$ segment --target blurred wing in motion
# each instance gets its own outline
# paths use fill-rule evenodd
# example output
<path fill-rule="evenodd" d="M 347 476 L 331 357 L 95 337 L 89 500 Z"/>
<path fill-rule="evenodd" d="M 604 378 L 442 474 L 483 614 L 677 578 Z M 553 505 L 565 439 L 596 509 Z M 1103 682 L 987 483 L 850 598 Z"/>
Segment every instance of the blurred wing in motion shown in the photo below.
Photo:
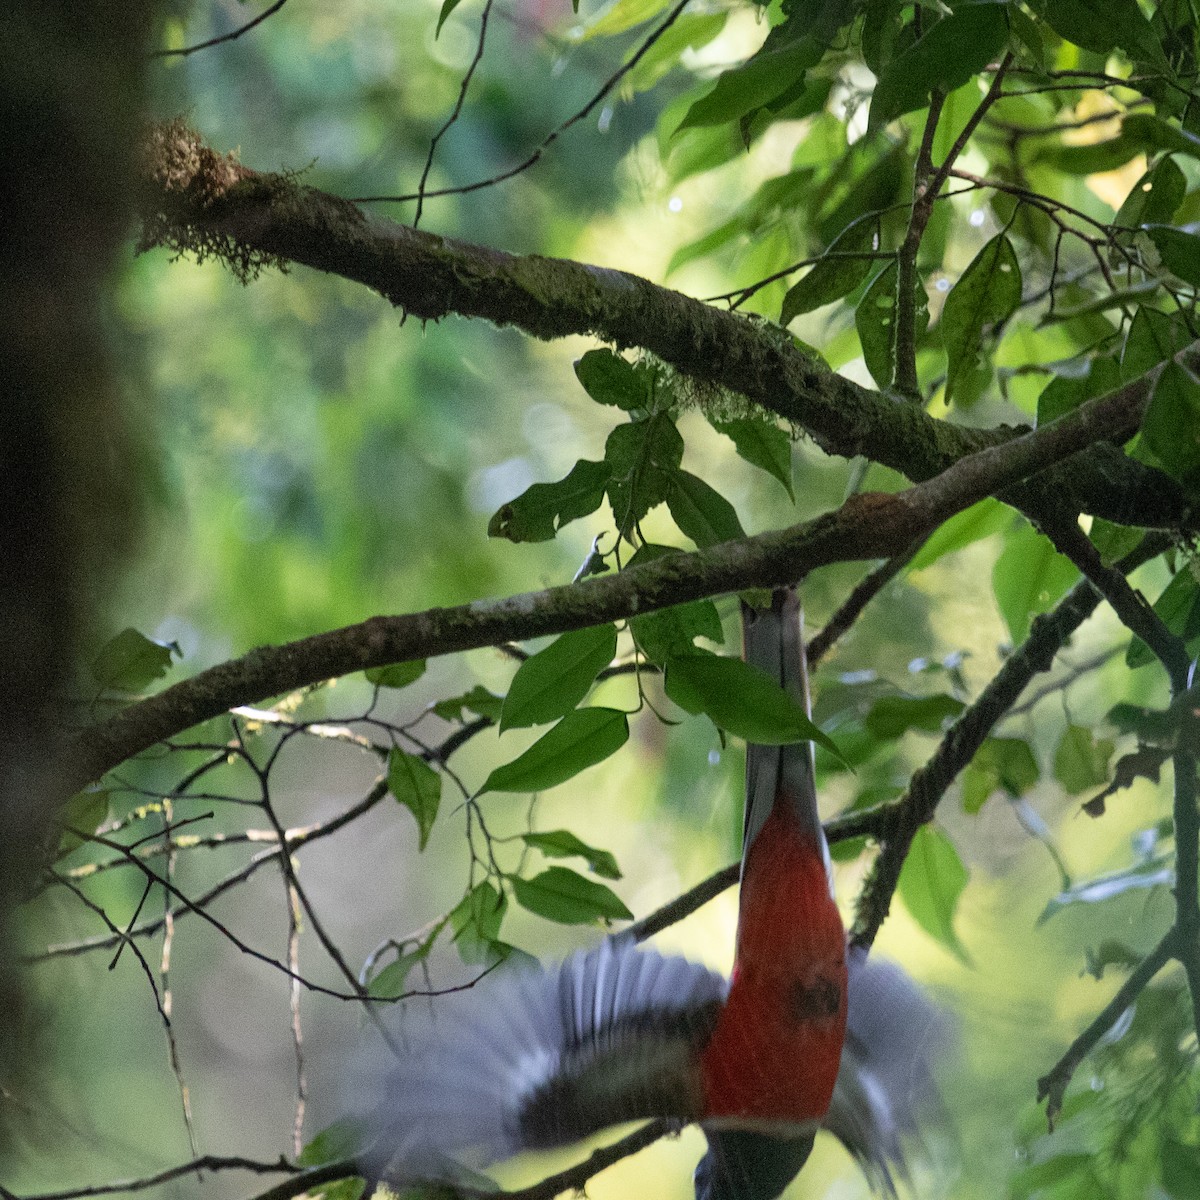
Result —
<path fill-rule="evenodd" d="M 481 982 L 477 988 L 436 998 L 436 1003 L 408 1008 L 398 1026 L 402 1056 L 379 1043 L 374 1061 L 358 1073 L 361 1091 L 352 1104 L 366 1144 L 357 1157 L 371 1177 L 397 1181 L 455 1179 L 457 1161 L 481 1166 L 525 1150 L 568 1144 L 615 1123 L 659 1116 L 693 1121 L 702 1115 L 703 1095 L 698 1056 L 711 1035 L 728 986 L 722 975 L 684 959 L 638 950 L 630 940 L 610 939 L 549 969 L 518 969 Z"/>

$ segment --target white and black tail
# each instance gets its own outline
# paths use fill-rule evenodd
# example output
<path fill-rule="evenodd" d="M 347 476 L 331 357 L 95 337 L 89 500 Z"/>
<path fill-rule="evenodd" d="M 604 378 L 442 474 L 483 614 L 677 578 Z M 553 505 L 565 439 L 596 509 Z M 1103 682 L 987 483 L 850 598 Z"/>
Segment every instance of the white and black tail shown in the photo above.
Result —
<path fill-rule="evenodd" d="M 778 800 L 788 803 L 800 827 L 824 847 L 825 839 L 818 812 L 812 742 L 806 741 L 780 746 L 748 743 L 743 850 L 743 872 L 749 850 Z M 744 658 L 777 682 L 809 715 L 810 705 L 801 605 L 795 588 L 775 589 L 769 606 L 758 608 L 742 602 Z"/>
<path fill-rule="evenodd" d="M 352 1104 L 363 1138 L 358 1163 L 371 1178 L 395 1181 L 454 1180 L 463 1166 L 479 1167 L 525 1150 L 568 1144 L 619 1122 L 661 1116 L 691 1121 L 701 1114 L 697 1056 L 709 1037 L 728 988 L 723 976 L 687 960 L 638 949 L 630 940 L 612 938 L 553 967 L 503 969 L 471 990 L 408 1006 L 395 1024 L 402 1055 L 380 1043 L 368 1068 L 358 1073 L 362 1089 Z"/>

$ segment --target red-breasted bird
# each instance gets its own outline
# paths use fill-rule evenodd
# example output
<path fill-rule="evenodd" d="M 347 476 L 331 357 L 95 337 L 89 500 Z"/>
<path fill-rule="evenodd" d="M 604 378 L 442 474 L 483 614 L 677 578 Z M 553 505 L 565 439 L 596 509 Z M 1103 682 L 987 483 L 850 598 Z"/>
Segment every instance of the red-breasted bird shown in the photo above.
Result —
<path fill-rule="evenodd" d="M 772 1200 L 801 1168 L 822 1122 L 844 1141 L 878 1186 L 892 1192 L 892 1170 L 903 1167 L 901 1137 L 911 1085 L 928 1079 L 910 1034 L 929 1023 L 930 1008 L 899 970 L 849 955 L 843 926 L 833 898 L 827 846 L 817 812 L 811 744 L 748 748 L 745 830 L 735 962 L 731 980 L 694 962 L 638 948 L 629 937 L 616 937 L 547 969 L 515 969 L 405 1014 L 401 1055 L 380 1047 L 369 1081 L 357 1079 L 355 1108 L 366 1140 L 357 1158 L 365 1174 L 390 1181 L 455 1180 L 464 1164 L 478 1167 L 528 1149 L 566 1145 L 617 1123 L 653 1117 L 701 1123 L 711 1143 L 696 1175 L 697 1200 Z M 796 593 L 781 589 L 766 609 L 745 611 L 746 657 L 803 702 L 807 691 Z"/>

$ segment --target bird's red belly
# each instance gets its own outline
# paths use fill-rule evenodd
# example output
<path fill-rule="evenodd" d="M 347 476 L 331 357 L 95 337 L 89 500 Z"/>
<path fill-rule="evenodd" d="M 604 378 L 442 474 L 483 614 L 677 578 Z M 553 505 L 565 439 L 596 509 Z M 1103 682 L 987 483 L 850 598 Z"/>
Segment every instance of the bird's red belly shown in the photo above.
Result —
<path fill-rule="evenodd" d="M 843 924 L 831 896 L 821 851 L 775 812 L 759 834 L 745 873 L 735 969 L 729 997 L 702 1060 L 706 1117 L 738 1122 L 803 1125 L 822 1119 L 828 1107 L 839 1067 L 846 1022 L 846 945 Z"/>

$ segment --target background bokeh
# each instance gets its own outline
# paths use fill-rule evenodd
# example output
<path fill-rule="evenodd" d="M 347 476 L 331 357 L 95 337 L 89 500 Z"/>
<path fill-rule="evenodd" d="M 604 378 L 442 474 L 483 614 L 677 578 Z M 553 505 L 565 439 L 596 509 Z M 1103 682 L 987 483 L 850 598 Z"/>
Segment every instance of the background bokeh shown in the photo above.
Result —
<path fill-rule="evenodd" d="M 551 543 L 514 546 L 486 537 L 490 513 L 536 480 L 560 478 L 578 457 L 598 457 L 613 416 L 583 396 L 570 367 L 589 342 L 534 343 L 513 332 L 455 319 L 423 327 L 357 286 L 300 268 L 240 286 L 218 266 L 131 252 L 120 287 L 121 330 L 149 453 L 138 469 L 151 499 L 138 553 L 108 611 L 108 633 L 129 625 L 181 648 L 177 677 L 251 649 L 364 619 L 568 582 L 585 557 L 605 514 L 569 526 Z M 1172 919 L 1170 890 L 1161 885 L 1039 919 L 1063 883 L 1052 853 L 1028 830 L 1034 813 L 1074 881 L 1128 866 L 1132 838 L 1168 812 L 1165 794 L 1141 780 L 1093 821 L 1046 771 L 1018 807 L 998 792 L 973 816 L 950 793 L 940 821 L 971 873 L 954 915 L 959 955 L 918 927 L 898 901 L 880 940 L 957 1018 L 943 1066 L 945 1106 L 918 1177 L 921 1196 L 1001 1197 L 1040 1141 L 1034 1084 L 1112 991 L 1083 972 L 1086 951 L 1113 935 L 1144 951 Z M 413 191 L 430 138 L 448 115 L 475 47 L 478 6 L 464 2 L 434 40 L 438 4 L 367 0 L 315 7 L 295 1 L 241 40 L 157 67 L 155 112 L 185 115 L 218 150 L 235 148 L 252 168 L 296 170 L 306 182 L 348 197 Z M 676 70 L 649 93 L 617 95 L 557 141 L 535 168 L 499 187 L 426 202 L 425 227 L 508 250 L 578 257 L 662 280 L 673 251 L 713 226 L 792 158 L 805 126 L 778 131 L 729 167 L 673 185 L 655 131 L 660 111 L 693 77 Z M 150 988 L 133 955 L 102 950 L 53 957 L 32 971 L 56 1044 L 29 1136 L 4 1165 L 4 1185 L 20 1195 L 149 1174 L 190 1157 L 179 1092 Z M 667 726 L 643 710 L 625 751 L 537 801 L 538 827 L 566 827 L 615 854 L 624 874 L 614 890 L 640 916 L 737 856 L 742 751 L 700 717 Z M 188 915 L 176 926 L 171 963 L 172 1016 L 200 1152 L 267 1158 L 290 1152 L 297 1083 L 285 979 Z M 995 536 L 894 581 L 817 674 L 818 713 L 839 718 L 882 682 L 913 692 L 975 693 L 1010 648 L 990 587 L 1000 542 Z M 430 188 L 466 183 L 506 169 L 585 102 L 620 60 L 622 39 L 577 39 L 565 6 L 522 0 L 493 13 L 489 46 L 458 123 L 439 146 Z M 463 814 L 449 799 L 422 854 L 411 815 L 393 802 L 298 856 L 300 876 L 338 946 L 355 969 L 383 939 L 416 930 L 458 902 L 468 877 Z M 796 505 L 694 413 L 682 417 L 688 467 L 731 498 L 749 532 L 790 522 L 838 504 L 847 488 L 848 465 L 796 444 Z M 378 760 L 344 743 L 295 740 L 273 774 L 272 799 L 288 827 L 326 819 L 360 799 L 378 773 Z M 1050 763 L 1068 722 L 1096 722 L 1116 698 L 1162 702 L 1152 670 L 1128 672 L 1119 653 L 1002 728 Z M 337 1112 L 339 1078 L 359 1030 L 356 1006 L 308 993 L 302 999 L 310 1138 Z M 701 1139 L 691 1130 L 608 1171 L 588 1186 L 593 1198 L 686 1198 Z M 214 916 L 273 957 L 286 953 L 286 895 L 277 868 L 267 868 L 213 904 Z M 823 785 L 826 813 L 898 793 L 937 735 L 915 732 Z M 515 665 L 498 651 L 434 661 L 420 681 L 380 703 L 405 718 L 478 682 L 502 694 Z M 24 930 L 30 952 L 105 932 L 96 917 L 60 887 L 31 902 Z M 658 939 L 657 944 L 727 967 L 736 905 L 728 893 Z M 748 238 L 734 254 L 687 263 L 668 282 L 703 296 L 755 278 L 761 247 Z M 852 1199 L 867 1187 L 831 1140 L 787 1195 Z M 511 908 L 503 937 L 533 955 L 553 956 L 602 933 L 555 925 Z M 452 762 L 468 790 L 533 738 L 527 730 L 478 735 Z M 199 894 L 256 851 L 253 842 L 179 854 L 176 884 Z M 143 880 L 125 868 L 88 880 L 87 894 L 119 923 L 132 918 Z M 351 678 L 305 698 L 302 712 L 338 722 L 364 710 L 371 688 Z M 240 4 L 198 6 L 166 34 L 177 45 L 230 29 L 247 16 Z M 809 626 L 818 629 L 862 572 L 835 567 L 806 587 Z M 224 1173 L 164 1185 L 164 1197 L 248 1197 L 265 1184 Z M 1079 665 L 1126 641 L 1109 617 L 1087 623 L 1062 660 Z M 129 769 L 113 815 L 129 814 L 147 788 L 180 774 L 175 759 Z M 812 320 L 800 333 L 865 380 L 846 330 Z M 208 834 L 262 825 L 237 804 L 189 800 Z M 525 828 L 527 800 L 498 794 L 485 802 L 493 834 Z M 737 12 L 706 60 L 733 58 L 756 35 L 751 17 Z M 340 980 L 307 927 L 300 947 L 303 973 L 331 987 Z M 451 945 L 439 943 L 427 965 L 434 985 L 469 976 Z M 213 794 L 253 797 L 254 779 L 234 764 L 209 780 Z M 848 915 L 865 865 L 857 858 L 838 865 L 839 894 Z M 961 268 L 983 238 L 968 223 L 945 259 Z M 634 708 L 637 694 L 628 679 L 603 684 L 603 702 Z M 535 1178 L 545 1159 L 504 1168 L 503 1180 Z M 652 513 L 647 530 L 677 544 L 680 536 Z M 727 643 L 737 644 L 736 611 L 723 603 Z M 873 469 L 866 486 L 891 489 L 897 478 Z M 1152 594 L 1166 579 L 1152 568 L 1139 581 Z M 983 423 L 1005 412 L 998 402 L 971 415 Z M 1085 1063 L 1083 1086 L 1105 1084 Z M 411 205 L 379 208 L 411 220 Z M 161 939 L 146 941 L 153 966 Z"/>

